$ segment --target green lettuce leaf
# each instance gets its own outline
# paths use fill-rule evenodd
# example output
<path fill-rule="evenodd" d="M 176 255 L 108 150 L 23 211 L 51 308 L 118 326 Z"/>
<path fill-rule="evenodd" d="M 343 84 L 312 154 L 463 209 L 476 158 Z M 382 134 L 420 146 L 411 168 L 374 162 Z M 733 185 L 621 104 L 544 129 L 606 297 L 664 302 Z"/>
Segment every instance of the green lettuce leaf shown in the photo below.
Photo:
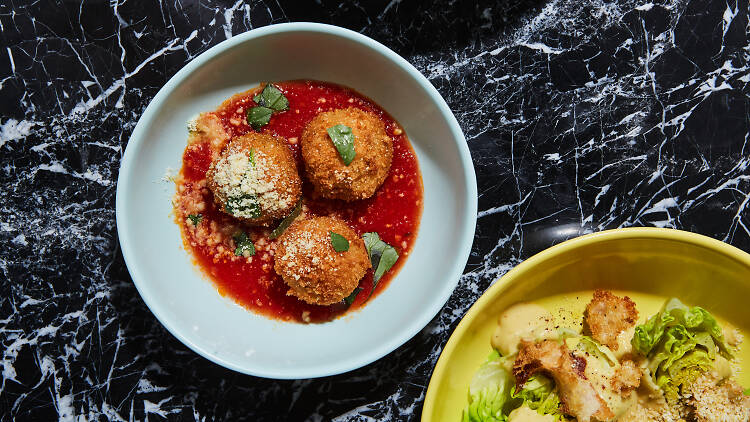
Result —
<path fill-rule="evenodd" d="M 648 368 L 656 385 L 662 388 L 668 401 L 673 402 L 679 397 L 680 386 L 692 384 L 703 372 L 710 370 L 718 352 L 727 359 L 732 359 L 733 357 L 724 339 L 722 331 L 715 318 L 705 309 L 698 307 L 689 308 L 674 297 L 666 303 L 660 312 L 653 316 L 645 323 L 636 327 L 632 343 L 634 350 L 647 357 Z"/>
<path fill-rule="evenodd" d="M 578 347 L 601 360 L 605 362 L 611 367 L 617 366 L 619 363 L 617 358 L 609 348 L 599 343 L 589 336 L 582 335 L 578 337 L 579 342 Z"/>
<path fill-rule="evenodd" d="M 544 375 L 538 374 L 529 378 L 520 390 L 515 389 L 511 394 L 511 398 L 523 400 L 516 408 L 524 404 L 533 410 L 535 410 L 542 415 L 550 415 L 554 416 L 556 420 L 563 420 L 564 415 L 561 411 L 561 402 L 557 390 L 553 381 Z"/>
<path fill-rule="evenodd" d="M 470 403 L 464 410 L 462 422 L 507 422 L 507 405 L 510 398 L 510 392 L 514 384 L 513 377 L 508 368 L 512 360 L 500 356 L 497 352 L 493 352 L 488 359 L 476 372 L 471 382 L 469 390 Z"/>

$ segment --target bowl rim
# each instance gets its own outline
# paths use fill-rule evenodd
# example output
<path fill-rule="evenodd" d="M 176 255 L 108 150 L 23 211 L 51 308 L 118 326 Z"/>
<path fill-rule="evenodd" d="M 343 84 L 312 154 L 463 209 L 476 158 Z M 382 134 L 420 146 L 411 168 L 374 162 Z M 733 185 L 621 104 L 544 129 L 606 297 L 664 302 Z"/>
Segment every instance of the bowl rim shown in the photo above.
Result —
<path fill-rule="evenodd" d="M 497 279 L 472 305 L 462 318 L 449 338 L 440 355 L 434 369 L 429 382 L 422 411 L 421 422 L 429 421 L 435 405 L 437 386 L 443 378 L 450 358 L 458 344 L 459 338 L 463 336 L 468 329 L 472 320 L 483 310 L 488 303 L 493 301 L 503 292 L 504 288 L 518 278 L 523 276 L 526 271 L 539 263 L 575 249 L 593 244 L 615 240 L 650 239 L 670 240 L 675 242 L 693 245 L 717 252 L 750 267 L 750 254 L 734 246 L 708 236 L 677 229 L 650 227 L 631 227 L 607 230 L 588 234 L 561 242 L 542 251 L 525 260 Z"/>
<path fill-rule="evenodd" d="M 444 306 L 457 286 L 462 275 L 472 247 L 475 233 L 478 202 L 476 175 L 466 139 L 454 115 L 443 98 L 427 78 L 405 59 L 384 45 L 364 35 L 348 29 L 326 24 L 306 22 L 274 24 L 251 30 L 225 40 L 203 52 L 185 65 L 160 89 L 142 113 L 126 145 L 120 164 L 116 190 L 115 211 L 118 240 L 127 269 L 140 296 L 153 315 L 171 334 L 192 350 L 212 362 L 241 373 L 273 379 L 295 379 L 314 378 L 345 373 L 365 366 L 392 352 L 412 338 L 427 325 Z M 268 370 L 259 366 L 234 364 L 209 349 L 191 341 L 162 314 L 158 304 L 159 300 L 144 293 L 144 276 L 133 260 L 134 251 L 125 217 L 124 192 L 128 189 L 129 181 L 127 176 L 134 171 L 133 153 L 143 141 L 146 128 L 156 110 L 160 108 L 174 89 L 195 71 L 226 50 L 257 38 L 287 32 L 307 32 L 328 34 L 355 42 L 386 58 L 414 79 L 426 93 L 450 129 L 451 137 L 455 139 L 463 172 L 463 186 L 466 190 L 466 197 L 472 199 L 465 203 L 466 213 L 457 243 L 462 246 L 445 277 L 452 281 L 443 285 L 431 307 L 426 308 L 407 324 L 399 335 L 388 338 L 378 347 L 361 354 L 359 359 L 350 361 L 350 365 L 342 364 L 308 368 L 302 371 Z"/>

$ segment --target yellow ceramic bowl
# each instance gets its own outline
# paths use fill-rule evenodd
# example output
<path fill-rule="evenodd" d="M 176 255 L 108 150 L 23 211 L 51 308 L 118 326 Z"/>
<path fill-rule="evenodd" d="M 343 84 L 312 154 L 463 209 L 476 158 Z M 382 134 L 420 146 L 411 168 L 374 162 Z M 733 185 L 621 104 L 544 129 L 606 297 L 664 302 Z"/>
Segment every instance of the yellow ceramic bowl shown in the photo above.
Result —
<path fill-rule="evenodd" d="M 595 233 L 570 240 L 543 251 L 520 264 L 502 277 L 481 296 L 464 317 L 448 341 L 437 363 L 429 385 L 422 413 L 422 421 L 460 421 L 463 408 L 468 404 L 468 387 L 474 373 L 491 352 L 490 337 L 500 313 L 512 304 L 523 301 L 534 301 L 553 311 L 563 308 L 571 310 L 570 316 L 578 321 L 593 289 L 602 288 L 629 295 L 637 304 L 641 322 L 656 312 L 668 297 L 677 297 L 687 304 L 703 306 L 724 322 L 729 322 L 746 334 L 750 328 L 750 255 L 732 246 L 704 236 L 678 230 L 651 228 L 627 228 Z M 750 368 L 750 346 L 744 345 L 738 355 L 744 367 Z M 750 371 L 744 370 L 739 373 L 739 382 L 750 387 Z"/>

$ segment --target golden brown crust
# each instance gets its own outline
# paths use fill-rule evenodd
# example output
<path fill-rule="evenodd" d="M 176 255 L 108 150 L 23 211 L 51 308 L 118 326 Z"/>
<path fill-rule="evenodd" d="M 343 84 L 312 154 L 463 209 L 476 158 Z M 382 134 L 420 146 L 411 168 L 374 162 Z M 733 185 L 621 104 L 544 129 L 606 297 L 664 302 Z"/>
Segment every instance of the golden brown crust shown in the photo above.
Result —
<path fill-rule="evenodd" d="M 355 108 L 347 108 L 320 113 L 309 122 L 301 136 L 301 150 L 306 172 L 317 193 L 324 197 L 352 201 L 371 197 L 382 184 L 390 171 L 393 153 L 392 139 L 386 133 L 384 125 L 375 114 Z M 340 124 L 351 127 L 354 135 L 355 157 L 348 166 L 344 164 L 327 132 L 327 128 Z"/>
<path fill-rule="evenodd" d="M 288 215 L 302 196 L 301 181 L 298 173 L 296 163 L 291 151 L 284 140 L 268 134 L 251 132 L 232 139 L 222 151 L 218 158 L 214 159 L 206 175 L 208 188 L 213 192 L 215 201 L 222 211 L 244 221 L 261 226 L 268 226 L 273 222 Z M 252 150 L 255 162 L 255 169 L 260 170 L 260 182 L 268 186 L 268 190 L 259 195 L 259 202 L 261 209 L 261 215 L 257 218 L 248 218 L 227 212 L 226 206 L 228 198 L 226 192 L 217 181 L 217 163 L 235 153 L 241 152 L 249 155 Z"/>
<path fill-rule="evenodd" d="M 638 314 L 635 303 L 627 296 L 621 298 L 608 291 L 602 290 L 596 290 L 590 303 L 588 304 L 584 313 L 584 322 L 585 332 L 589 334 L 600 343 L 605 345 L 614 350 L 618 350 L 618 346 L 617 338 L 620 333 L 634 326 L 637 322 Z"/>
<path fill-rule="evenodd" d="M 309 219 L 299 220 L 292 224 L 279 239 L 275 254 L 275 270 L 284 280 L 290 288 L 287 294 L 293 295 L 310 304 L 327 305 L 339 302 L 352 293 L 371 265 L 363 240 L 344 222 L 336 218 L 326 217 L 315 217 Z M 331 243 L 330 232 L 342 235 L 349 241 L 349 250 L 344 252 L 336 252 Z"/>
<path fill-rule="evenodd" d="M 621 362 L 621 366 L 616 369 L 614 376 L 611 381 L 613 390 L 620 393 L 621 395 L 626 396 L 639 387 L 642 375 L 642 372 L 632 360 L 628 359 Z"/>
<path fill-rule="evenodd" d="M 585 359 L 573 355 L 566 345 L 553 340 L 544 340 L 540 342 L 522 341 L 518 354 L 513 367 L 513 373 L 516 379 L 516 385 L 523 385 L 533 375 L 537 373 L 543 373 L 553 378 L 560 392 L 560 398 L 563 404 L 563 412 L 570 415 L 577 417 L 579 421 L 587 421 L 593 417 L 599 420 L 609 420 L 614 418 L 614 414 L 596 391 L 592 384 L 586 379 L 585 372 L 586 363 Z"/>

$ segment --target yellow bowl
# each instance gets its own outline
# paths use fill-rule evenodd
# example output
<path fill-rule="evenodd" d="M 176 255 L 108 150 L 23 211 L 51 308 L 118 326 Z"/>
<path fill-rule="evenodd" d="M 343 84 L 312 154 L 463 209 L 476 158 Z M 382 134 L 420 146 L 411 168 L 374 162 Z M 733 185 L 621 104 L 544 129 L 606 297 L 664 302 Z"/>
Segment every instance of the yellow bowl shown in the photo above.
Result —
<path fill-rule="evenodd" d="M 438 361 L 429 384 L 422 414 L 422 421 L 460 421 L 463 409 L 468 403 L 468 387 L 474 373 L 491 352 L 490 337 L 500 313 L 515 302 L 534 301 L 551 310 L 563 308 L 572 310 L 571 317 L 579 318 L 594 288 L 608 289 L 627 294 L 637 303 L 641 322 L 657 311 L 668 297 L 677 297 L 687 304 L 703 306 L 723 321 L 731 323 L 745 335 L 750 327 L 750 255 L 730 245 L 704 236 L 677 230 L 653 228 L 626 228 L 595 233 L 570 240 L 550 248 L 521 263 L 502 277 L 481 296 L 462 319 L 448 341 Z M 742 363 L 750 362 L 750 347 L 744 346 L 738 355 Z M 750 371 L 740 370 L 739 381 L 748 387 Z"/>

